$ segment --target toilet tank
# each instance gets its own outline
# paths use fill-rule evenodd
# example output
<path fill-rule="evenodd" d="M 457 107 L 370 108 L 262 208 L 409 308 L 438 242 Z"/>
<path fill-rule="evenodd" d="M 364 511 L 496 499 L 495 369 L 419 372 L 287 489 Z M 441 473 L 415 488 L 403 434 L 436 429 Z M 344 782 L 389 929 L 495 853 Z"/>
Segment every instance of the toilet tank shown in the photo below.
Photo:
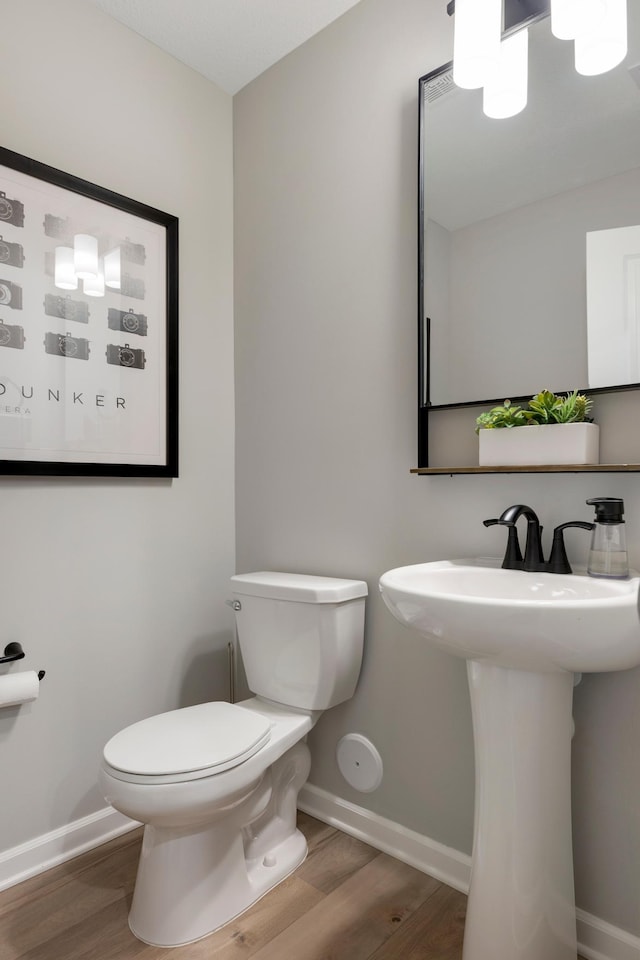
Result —
<path fill-rule="evenodd" d="M 362 662 L 365 599 L 368 585 L 362 581 L 273 572 L 258 572 L 231 577 L 233 597 L 241 605 L 236 611 L 238 637 L 249 688 L 255 694 L 285 705 L 312 710 L 329 708 L 350 698 L 355 690 Z"/>

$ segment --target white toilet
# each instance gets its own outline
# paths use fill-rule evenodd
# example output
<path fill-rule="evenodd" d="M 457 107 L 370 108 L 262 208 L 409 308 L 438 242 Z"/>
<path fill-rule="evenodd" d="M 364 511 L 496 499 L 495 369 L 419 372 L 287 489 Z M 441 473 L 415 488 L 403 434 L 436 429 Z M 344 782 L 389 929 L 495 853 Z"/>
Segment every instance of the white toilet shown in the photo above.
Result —
<path fill-rule="evenodd" d="M 231 577 L 239 641 L 249 686 L 256 696 L 239 704 L 215 702 L 179 709 L 140 721 L 115 735 L 105 746 L 99 782 L 107 801 L 123 813 L 146 825 L 129 922 L 132 931 L 141 941 L 160 946 L 176 946 L 202 938 L 243 912 L 296 868 L 306 858 L 306 841 L 296 827 L 297 796 L 309 773 L 310 755 L 304 739 L 323 711 L 353 696 L 362 660 L 366 582 L 274 572 L 264 572 Z"/>

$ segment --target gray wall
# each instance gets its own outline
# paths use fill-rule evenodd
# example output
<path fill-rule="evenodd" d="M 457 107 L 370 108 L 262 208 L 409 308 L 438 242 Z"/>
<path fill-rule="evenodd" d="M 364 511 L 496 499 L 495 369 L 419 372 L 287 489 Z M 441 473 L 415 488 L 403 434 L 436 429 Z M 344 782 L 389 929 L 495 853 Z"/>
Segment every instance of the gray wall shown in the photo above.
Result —
<path fill-rule="evenodd" d="M 356 698 L 324 716 L 311 737 L 314 784 L 460 850 L 471 851 L 473 797 L 473 746 L 464 664 L 427 648 L 416 635 L 398 625 L 384 609 L 376 588 L 379 575 L 392 566 L 431 559 L 502 552 L 502 535 L 484 528 L 481 521 L 514 502 L 531 503 L 540 513 L 547 531 L 564 520 L 590 517 L 584 499 L 596 495 L 621 496 L 626 500 L 631 561 L 640 567 L 640 495 L 637 475 L 417 478 L 408 474 L 416 459 L 416 274 L 417 78 L 451 58 L 451 23 L 440 0 L 366 0 L 239 93 L 234 99 L 236 240 L 237 569 L 271 568 L 367 578 L 370 587 L 365 662 Z M 640 933 L 638 898 L 640 759 L 640 670 L 621 675 L 589 677 L 577 688 L 574 791 L 577 900 L 580 907 L 636 934 Z M 343 782 L 333 758 L 337 739 L 351 729 L 368 735 L 378 746 L 385 762 L 385 778 L 377 793 L 360 795 Z M 636 430 L 637 403 L 612 422 L 612 431 Z M 574 560 L 586 559 L 587 539 L 572 530 L 567 549 Z"/>
<path fill-rule="evenodd" d="M 181 477 L 173 481 L 0 478 L 0 527 L 2 531 L 1 644 L 20 639 L 27 653 L 25 669 L 47 669 L 38 702 L 0 711 L 0 852 L 105 807 L 95 780 L 103 744 L 116 730 L 138 718 L 183 704 L 227 695 L 226 646 L 233 625 L 224 601 L 227 577 L 234 571 L 232 253 L 232 99 L 213 85 L 87 4 L 72 0 L 23 0 L 2 5 L 3 48 L 0 105 L 2 145 L 180 217 L 181 409 Z"/>

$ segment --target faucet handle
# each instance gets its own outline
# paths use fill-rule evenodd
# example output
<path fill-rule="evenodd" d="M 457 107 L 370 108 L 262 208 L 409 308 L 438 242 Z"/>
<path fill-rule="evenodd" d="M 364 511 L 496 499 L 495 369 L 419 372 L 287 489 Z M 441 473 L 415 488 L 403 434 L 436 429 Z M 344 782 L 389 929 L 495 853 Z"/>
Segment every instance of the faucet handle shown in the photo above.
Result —
<path fill-rule="evenodd" d="M 548 564 L 549 572 L 560 574 L 571 574 L 572 570 L 566 552 L 564 541 L 564 530 L 571 527 L 589 530 L 593 530 L 594 524 L 589 522 L 577 521 L 572 521 L 557 526 L 554 530 L 552 548 Z"/>
<path fill-rule="evenodd" d="M 483 524 L 487 527 L 495 525 L 507 526 L 508 532 L 507 546 L 502 565 L 502 569 L 522 569 L 523 558 L 520 548 L 517 529 L 515 523 L 495 518 L 483 520 Z"/>

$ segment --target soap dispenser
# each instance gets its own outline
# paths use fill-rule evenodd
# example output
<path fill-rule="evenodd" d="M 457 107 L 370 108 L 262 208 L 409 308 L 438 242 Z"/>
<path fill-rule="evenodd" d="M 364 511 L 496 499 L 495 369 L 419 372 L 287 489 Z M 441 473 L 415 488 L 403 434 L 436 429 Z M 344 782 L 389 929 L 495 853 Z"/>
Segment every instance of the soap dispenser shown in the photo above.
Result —
<path fill-rule="evenodd" d="M 625 526 L 623 517 L 624 503 L 620 498 L 597 497 L 586 501 L 587 504 L 595 507 L 595 523 L 593 529 L 587 571 L 589 575 L 596 577 L 621 579 L 629 576 L 628 558 L 626 546 Z"/>

